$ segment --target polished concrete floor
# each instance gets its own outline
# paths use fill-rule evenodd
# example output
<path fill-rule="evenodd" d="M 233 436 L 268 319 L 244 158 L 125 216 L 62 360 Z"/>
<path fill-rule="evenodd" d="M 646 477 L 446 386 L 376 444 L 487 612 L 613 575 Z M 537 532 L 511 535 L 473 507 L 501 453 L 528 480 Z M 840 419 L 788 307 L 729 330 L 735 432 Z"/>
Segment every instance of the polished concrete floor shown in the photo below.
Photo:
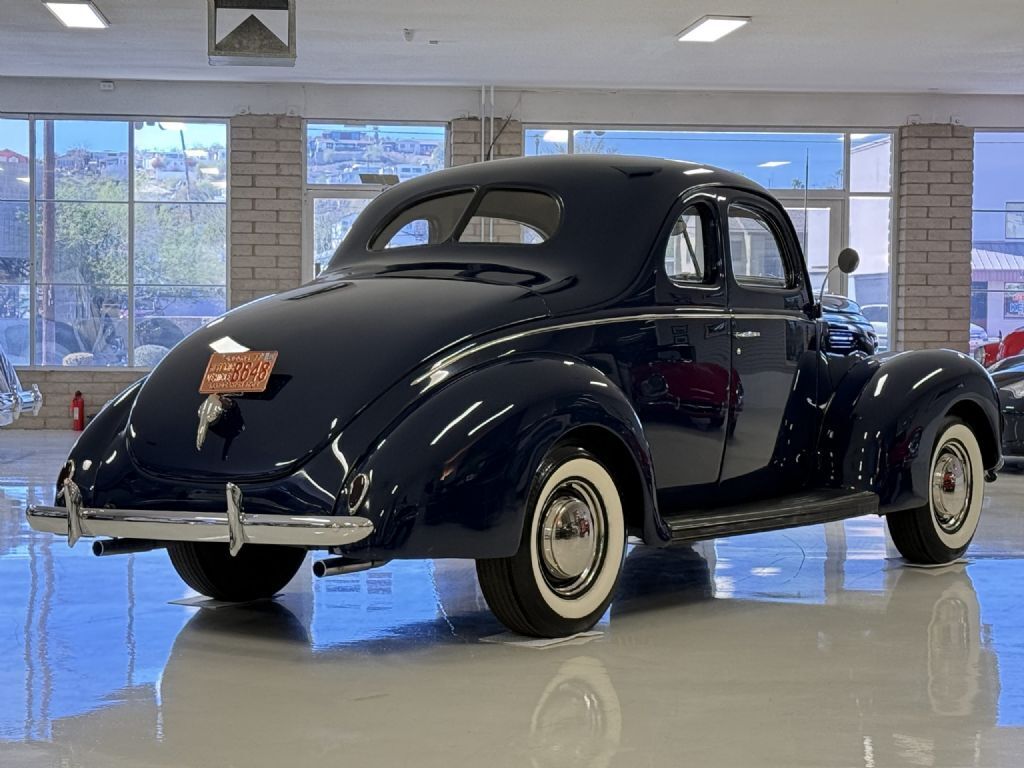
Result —
<path fill-rule="evenodd" d="M 45 500 L 72 438 L 68 434 L 0 431 L 0 766 L 274 766 L 668 766 L 1024 766 L 1024 475 L 1005 474 L 990 487 L 983 519 L 967 563 L 934 570 L 907 568 L 895 557 L 878 518 L 718 541 L 672 552 L 635 546 L 627 559 L 621 587 L 598 637 L 575 644 L 541 648 L 481 641 L 503 631 L 479 597 L 471 562 L 399 562 L 375 571 L 316 581 L 306 568 L 273 602 L 214 608 L 171 603 L 190 596 L 161 552 L 98 559 L 87 548 L 30 532 L 22 519 L 25 504 Z"/>

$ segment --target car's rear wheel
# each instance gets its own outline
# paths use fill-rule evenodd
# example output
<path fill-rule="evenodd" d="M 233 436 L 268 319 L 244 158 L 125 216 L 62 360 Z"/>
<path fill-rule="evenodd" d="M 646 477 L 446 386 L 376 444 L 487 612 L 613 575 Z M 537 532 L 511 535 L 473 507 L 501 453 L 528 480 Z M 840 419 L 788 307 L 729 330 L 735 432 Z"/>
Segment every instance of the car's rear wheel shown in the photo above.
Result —
<path fill-rule="evenodd" d="M 621 498 L 611 474 L 594 455 L 578 445 L 558 445 L 545 457 L 534 480 L 529 497 L 519 551 L 512 557 L 476 560 L 480 587 L 490 608 L 508 628 L 521 634 L 542 637 L 561 637 L 590 629 L 606 611 L 617 583 L 625 550 L 626 538 Z"/>
<path fill-rule="evenodd" d="M 928 503 L 916 509 L 892 514 L 887 517 L 888 529 L 895 545 L 904 558 L 913 563 L 938 564 L 951 562 L 965 554 L 977 528 L 984 498 L 984 465 L 978 440 L 969 426 L 956 417 L 948 417 L 940 427 L 931 458 L 928 491 Z"/>
<path fill-rule="evenodd" d="M 272 545 L 245 545 L 233 558 L 226 543 L 175 542 L 168 545 L 168 552 L 172 565 L 185 583 L 199 593 L 218 600 L 239 602 L 271 597 L 281 590 L 294 576 L 305 558 L 306 551 L 300 548 Z"/>

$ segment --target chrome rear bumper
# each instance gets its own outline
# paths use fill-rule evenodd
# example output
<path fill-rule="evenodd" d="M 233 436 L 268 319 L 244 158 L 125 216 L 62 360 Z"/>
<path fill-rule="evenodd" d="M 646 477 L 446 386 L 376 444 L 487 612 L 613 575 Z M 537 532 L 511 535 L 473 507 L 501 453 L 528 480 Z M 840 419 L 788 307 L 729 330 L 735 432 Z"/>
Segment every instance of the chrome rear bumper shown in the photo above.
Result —
<path fill-rule="evenodd" d="M 226 490 L 227 508 L 225 512 L 202 513 L 181 511 L 91 508 L 82 506 L 80 489 L 69 478 L 61 491 L 67 506 L 30 506 L 27 511 L 28 522 L 34 530 L 66 536 L 70 547 L 80 538 L 102 536 L 163 541 L 227 542 L 233 556 L 246 544 L 270 544 L 326 548 L 354 543 L 368 537 L 374 530 L 373 522 L 365 518 L 336 516 L 305 516 L 243 513 L 241 489 L 228 482 Z"/>

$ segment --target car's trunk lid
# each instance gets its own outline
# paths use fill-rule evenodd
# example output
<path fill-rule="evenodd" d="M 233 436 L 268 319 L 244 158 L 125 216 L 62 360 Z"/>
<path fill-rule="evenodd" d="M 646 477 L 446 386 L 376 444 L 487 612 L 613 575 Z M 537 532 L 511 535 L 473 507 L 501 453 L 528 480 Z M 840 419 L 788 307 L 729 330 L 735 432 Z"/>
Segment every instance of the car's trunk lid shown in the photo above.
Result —
<path fill-rule="evenodd" d="M 415 367 L 442 350 L 483 332 L 546 314 L 543 301 L 520 286 L 435 278 L 380 277 L 376 278 L 318 282 L 241 307 L 201 329 L 173 349 L 155 369 L 140 392 L 130 415 L 129 452 L 142 468 L 164 476 L 212 481 L 265 479 L 294 472 L 303 461 L 326 447 L 358 412 Z M 201 448 L 197 449 L 198 409 L 206 398 L 197 391 L 213 349 L 242 349 L 279 352 L 266 393 L 232 396 L 233 405 L 211 426 Z"/>

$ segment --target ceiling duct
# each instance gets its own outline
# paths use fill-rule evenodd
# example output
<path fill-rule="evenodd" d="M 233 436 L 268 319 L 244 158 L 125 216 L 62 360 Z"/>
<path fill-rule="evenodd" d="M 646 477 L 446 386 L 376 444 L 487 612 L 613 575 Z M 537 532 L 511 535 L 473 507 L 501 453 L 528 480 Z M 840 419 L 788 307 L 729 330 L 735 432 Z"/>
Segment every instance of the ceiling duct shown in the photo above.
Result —
<path fill-rule="evenodd" d="M 208 52 L 210 65 L 219 66 L 231 65 L 256 66 L 294 66 L 296 58 L 295 0 L 208 0 Z"/>

